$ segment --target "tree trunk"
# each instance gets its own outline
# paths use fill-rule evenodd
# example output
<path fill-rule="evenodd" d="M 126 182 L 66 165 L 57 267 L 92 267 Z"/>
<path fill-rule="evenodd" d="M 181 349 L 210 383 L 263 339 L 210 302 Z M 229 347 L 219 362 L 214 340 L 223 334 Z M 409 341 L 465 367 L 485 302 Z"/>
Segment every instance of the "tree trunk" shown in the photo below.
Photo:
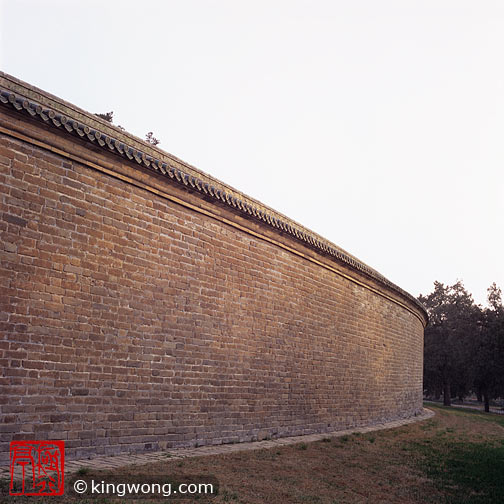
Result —
<path fill-rule="evenodd" d="M 485 412 L 489 413 L 489 396 L 487 392 L 484 392 L 483 397 L 484 395 L 484 404 Z"/>
<path fill-rule="evenodd" d="M 443 385 L 443 404 L 446 406 L 451 406 L 451 396 L 450 383 L 446 380 Z"/>

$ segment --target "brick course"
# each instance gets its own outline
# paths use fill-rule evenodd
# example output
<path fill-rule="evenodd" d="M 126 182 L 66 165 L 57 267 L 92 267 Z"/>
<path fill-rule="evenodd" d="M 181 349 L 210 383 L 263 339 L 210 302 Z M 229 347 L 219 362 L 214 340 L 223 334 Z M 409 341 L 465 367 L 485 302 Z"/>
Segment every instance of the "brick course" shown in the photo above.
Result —
<path fill-rule="evenodd" d="M 205 202 L 199 195 L 179 188 L 155 174 L 27 119 L 21 121 L 15 113 L 1 111 L 0 160 L 1 207 L 0 212 L 0 332 L 1 390 L 0 451 L 6 461 L 9 441 L 16 439 L 65 439 L 69 458 L 243 441 L 331 431 L 413 416 L 422 411 L 423 313 L 408 299 L 344 264 L 339 264 L 288 237 L 222 206 Z M 36 138 L 47 140 L 47 146 L 29 141 Z M 177 204 L 175 197 L 190 205 Z"/>

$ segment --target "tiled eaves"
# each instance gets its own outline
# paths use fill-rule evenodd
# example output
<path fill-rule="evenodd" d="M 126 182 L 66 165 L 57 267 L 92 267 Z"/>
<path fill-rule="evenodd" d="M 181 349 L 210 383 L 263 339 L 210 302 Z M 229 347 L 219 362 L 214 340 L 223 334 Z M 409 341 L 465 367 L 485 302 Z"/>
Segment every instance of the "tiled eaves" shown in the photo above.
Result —
<path fill-rule="evenodd" d="M 180 168 L 175 164 L 160 158 L 145 144 L 141 150 L 137 145 L 131 146 L 127 139 L 118 130 L 116 135 L 107 134 L 66 114 L 0 86 L 0 104 L 37 119 L 48 125 L 79 137 L 107 151 L 112 152 L 137 164 L 155 171 L 171 179 L 178 184 L 199 193 L 208 199 L 229 206 L 250 218 L 254 218 L 267 224 L 273 228 L 289 235 L 312 248 L 329 256 L 391 289 L 407 299 L 417 306 L 427 319 L 425 308 L 418 300 L 374 270 L 325 240 L 281 216 L 275 215 L 270 210 L 257 204 L 254 200 L 246 201 L 243 195 L 227 190 L 212 182 Z M 106 127 L 100 129 L 114 130 Z"/>

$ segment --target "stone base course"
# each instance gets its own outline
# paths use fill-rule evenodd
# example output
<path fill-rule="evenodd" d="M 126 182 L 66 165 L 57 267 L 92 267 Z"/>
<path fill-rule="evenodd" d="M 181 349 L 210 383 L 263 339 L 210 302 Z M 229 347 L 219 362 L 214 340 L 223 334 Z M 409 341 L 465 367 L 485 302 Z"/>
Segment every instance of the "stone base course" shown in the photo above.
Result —
<path fill-rule="evenodd" d="M 87 459 L 73 460 L 65 463 L 65 474 L 71 474 L 84 467 L 96 470 L 109 470 L 130 465 L 140 465 L 184 458 L 224 454 L 232 452 L 274 448 L 280 446 L 319 441 L 328 438 L 335 438 L 358 433 L 365 433 L 395 428 L 421 421 L 427 420 L 436 414 L 431 410 L 424 408 L 420 415 L 405 419 L 377 424 L 370 426 L 327 433 L 288 437 L 284 438 L 244 443 L 208 446 L 186 449 L 172 449 L 141 454 L 127 454 L 111 457 L 97 457 L 93 459 Z M 8 478 L 9 472 L 9 467 L 0 467 L 0 478 Z"/>

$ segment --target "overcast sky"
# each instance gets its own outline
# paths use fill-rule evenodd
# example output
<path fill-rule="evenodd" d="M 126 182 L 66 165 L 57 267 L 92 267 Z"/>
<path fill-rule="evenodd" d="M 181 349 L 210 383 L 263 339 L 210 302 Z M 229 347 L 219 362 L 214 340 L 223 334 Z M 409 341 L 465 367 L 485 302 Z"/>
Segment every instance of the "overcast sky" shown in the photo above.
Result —
<path fill-rule="evenodd" d="M 114 111 L 114 121 L 140 137 L 153 130 L 163 149 L 283 213 L 347 250 L 414 295 L 432 291 L 434 279 L 450 284 L 461 278 L 478 303 L 486 304 L 486 288 L 494 281 L 504 289 L 504 64 L 504 2 L 447 0 L 246 1 L 234 0 L 95 1 L 7 0 L 0 3 L 0 69 L 92 112 Z"/>

